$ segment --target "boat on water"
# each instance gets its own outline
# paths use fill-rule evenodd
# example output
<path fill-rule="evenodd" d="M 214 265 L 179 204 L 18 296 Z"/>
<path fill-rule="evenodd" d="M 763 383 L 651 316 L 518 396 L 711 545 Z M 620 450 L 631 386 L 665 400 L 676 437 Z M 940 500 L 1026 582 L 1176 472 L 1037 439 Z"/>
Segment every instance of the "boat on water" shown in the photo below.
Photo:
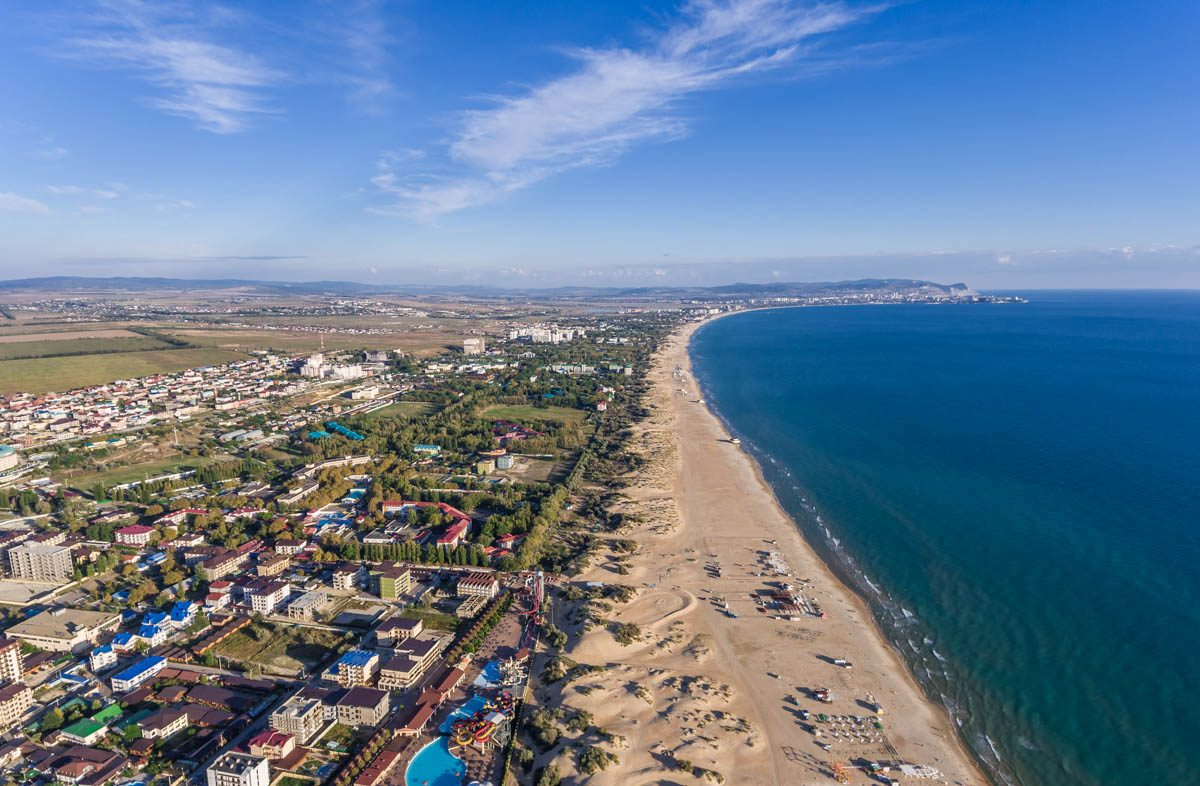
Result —
<path fill-rule="evenodd" d="M 734 437 L 729 440 L 731 444 L 738 445 L 742 444 L 740 438 Z"/>

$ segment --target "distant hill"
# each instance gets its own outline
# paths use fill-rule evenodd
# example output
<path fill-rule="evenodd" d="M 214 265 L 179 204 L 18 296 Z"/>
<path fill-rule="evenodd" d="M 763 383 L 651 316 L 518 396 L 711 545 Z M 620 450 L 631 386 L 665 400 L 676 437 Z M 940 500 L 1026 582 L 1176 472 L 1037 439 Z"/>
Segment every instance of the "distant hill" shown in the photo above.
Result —
<path fill-rule="evenodd" d="M 0 292 L 92 293 L 238 291 L 249 294 L 277 295 L 396 296 L 462 296 L 488 298 L 505 298 L 531 296 L 550 299 L 591 300 L 699 299 L 720 300 L 829 296 L 871 292 L 922 293 L 926 295 L 956 297 L 973 295 L 973 291 L 963 283 L 945 284 L 911 279 L 866 279 L 837 282 L 780 282 L 764 284 L 740 283 L 709 287 L 666 286 L 656 287 L 593 287 L 509 288 L 474 286 L 383 285 L 340 281 L 288 282 L 233 279 L 180 279 L 160 277 L 107 277 L 51 276 L 0 281 Z"/>

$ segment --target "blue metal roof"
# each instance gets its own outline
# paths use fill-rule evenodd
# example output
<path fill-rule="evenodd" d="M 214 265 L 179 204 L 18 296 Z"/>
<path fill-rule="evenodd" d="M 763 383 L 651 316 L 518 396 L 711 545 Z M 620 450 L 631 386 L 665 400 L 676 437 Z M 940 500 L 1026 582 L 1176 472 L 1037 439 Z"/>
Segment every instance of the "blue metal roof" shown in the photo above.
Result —
<path fill-rule="evenodd" d="M 129 680 L 134 679 L 145 672 L 153 668 L 160 663 L 165 663 L 166 659 L 160 656 L 148 656 L 118 673 L 111 678 L 114 681 Z"/>
<path fill-rule="evenodd" d="M 142 621 L 143 625 L 157 626 L 168 620 L 168 616 L 165 612 L 157 611 L 145 613 Z"/>
<path fill-rule="evenodd" d="M 338 662 L 350 666 L 364 667 L 375 657 L 374 653 L 361 650 L 350 650 L 341 657 Z"/>

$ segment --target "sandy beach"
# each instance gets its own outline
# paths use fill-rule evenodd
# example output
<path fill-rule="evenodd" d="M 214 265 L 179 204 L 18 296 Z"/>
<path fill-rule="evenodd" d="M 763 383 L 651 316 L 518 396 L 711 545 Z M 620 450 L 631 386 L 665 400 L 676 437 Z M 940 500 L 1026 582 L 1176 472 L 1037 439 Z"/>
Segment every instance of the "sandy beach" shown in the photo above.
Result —
<path fill-rule="evenodd" d="M 753 460 L 729 439 L 719 421 L 699 400 L 686 349 L 696 323 L 679 331 L 660 351 L 652 372 L 651 415 L 635 431 L 634 442 L 647 463 L 633 478 L 623 509 L 637 522 L 619 534 L 639 544 L 631 556 L 608 550 L 580 578 L 636 586 L 638 594 L 627 603 L 589 601 L 575 608 L 560 603 L 554 621 L 573 635 L 566 655 L 596 671 L 542 688 L 542 701 L 572 714 L 586 711 L 603 737 L 575 739 L 576 748 L 592 743 L 612 752 L 618 760 L 586 782 L 630 786 L 665 783 L 830 784 L 839 769 L 851 783 L 877 783 L 851 764 L 865 760 L 902 762 L 936 769 L 935 778 L 903 777 L 905 783 L 987 784 L 940 709 L 927 699 L 874 626 L 862 601 L 832 575 L 804 540 L 761 477 Z M 567 783 L 583 780 L 566 746 L 539 756 L 539 765 L 553 762 Z M 758 603 L 771 590 L 789 591 L 801 601 L 788 618 Z M 636 623 L 641 638 L 622 646 L 612 633 L 617 623 Z M 819 701 L 816 689 L 830 690 L 832 702 Z"/>

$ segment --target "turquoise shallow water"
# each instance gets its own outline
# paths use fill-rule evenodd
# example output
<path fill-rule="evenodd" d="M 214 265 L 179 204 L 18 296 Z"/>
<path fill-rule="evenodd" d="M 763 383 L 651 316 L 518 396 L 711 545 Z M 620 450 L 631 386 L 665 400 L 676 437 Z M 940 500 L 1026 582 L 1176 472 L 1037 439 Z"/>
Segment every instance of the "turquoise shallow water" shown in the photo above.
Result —
<path fill-rule="evenodd" d="M 994 768 L 997 780 L 1030 786 L 1199 783 L 1193 757 L 1200 745 L 1200 293 L 1027 293 L 1028 305 L 894 306 L 759 311 L 719 320 L 699 330 L 691 346 L 695 369 L 706 396 L 759 461 L 768 480 L 819 551 L 872 603 L 881 626 L 931 693 L 950 707 L 973 750 Z"/>

